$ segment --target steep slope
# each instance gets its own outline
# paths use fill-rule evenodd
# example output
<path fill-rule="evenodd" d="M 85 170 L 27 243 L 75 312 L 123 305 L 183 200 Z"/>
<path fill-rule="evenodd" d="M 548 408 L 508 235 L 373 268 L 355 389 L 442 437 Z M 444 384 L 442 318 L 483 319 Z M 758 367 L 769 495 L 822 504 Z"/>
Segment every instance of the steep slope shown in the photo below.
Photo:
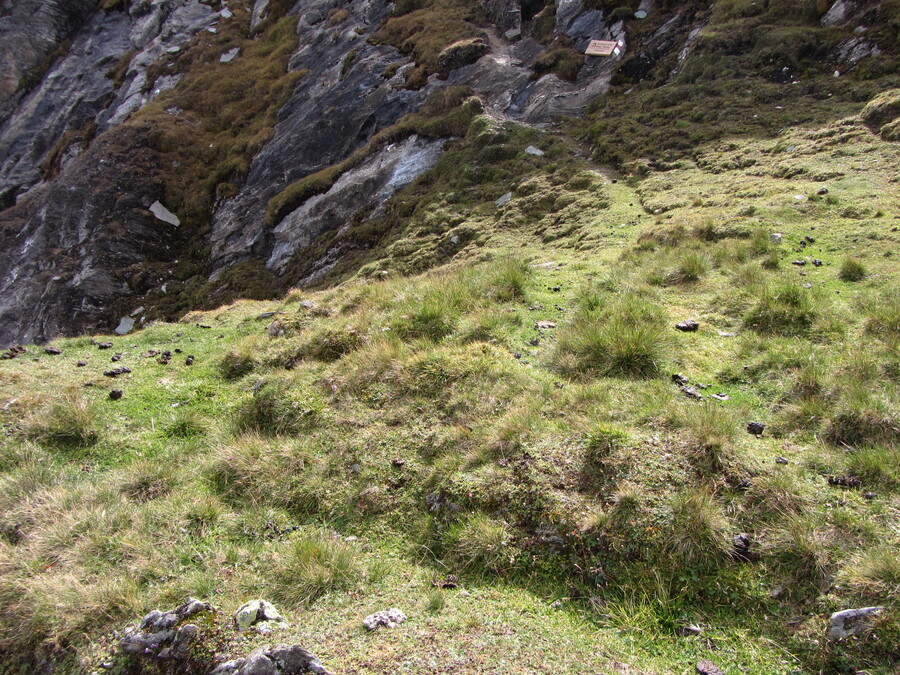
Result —
<path fill-rule="evenodd" d="M 382 2 L 306 2 L 206 3 L 184 0 L 151 3 L 136 0 L 88 5 L 43 3 L 37 16 L 48 27 L 34 33 L 34 47 L 17 50 L 7 82 L 19 88 L 5 100 L 0 131 L 3 260 L 0 264 L 0 333 L 7 340 L 38 340 L 97 327 L 111 328 L 130 313 L 139 323 L 244 296 L 269 297 L 297 283 L 329 283 L 353 275 L 380 248 L 414 222 L 405 216 L 384 221 L 386 199 L 435 165 L 447 138 L 462 135 L 472 104 L 449 121 L 438 99 L 463 104 L 465 97 L 440 93 L 467 87 L 493 119 L 544 125 L 563 115 L 579 115 L 597 95 L 615 87 L 594 106 L 591 129 L 565 128 L 590 144 L 597 158 L 639 172 L 648 161 L 664 166 L 663 150 L 687 153 L 693 145 L 719 136 L 772 134 L 787 123 L 833 120 L 856 110 L 890 84 L 896 70 L 897 10 L 895 2 L 778 3 L 545 3 L 434 1 L 393 5 Z M 8 46 L 22 40 L 25 4 L 4 12 L 0 26 Z M 626 49 L 621 57 L 583 57 L 588 40 L 618 39 Z M 153 216 L 148 208 L 158 201 L 181 221 L 177 228 Z M 434 120 L 410 120 L 431 96 Z M 785 113 L 768 102 L 792 100 L 792 113 Z M 366 223 L 364 237 L 350 236 L 358 222 Z"/>

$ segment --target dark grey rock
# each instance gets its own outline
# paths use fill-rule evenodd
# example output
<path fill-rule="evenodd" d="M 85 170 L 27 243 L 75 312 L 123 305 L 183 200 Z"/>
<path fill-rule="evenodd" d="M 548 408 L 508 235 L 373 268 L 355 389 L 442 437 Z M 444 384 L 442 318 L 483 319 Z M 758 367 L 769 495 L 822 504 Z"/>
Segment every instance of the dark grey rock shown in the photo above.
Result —
<path fill-rule="evenodd" d="M 689 379 L 680 373 L 674 373 L 671 377 L 673 383 L 679 386 L 684 386 L 689 383 Z"/>
<path fill-rule="evenodd" d="M 114 389 L 109 392 L 109 398 L 112 400 L 120 400 L 123 396 L 122 390 Z"/>
<path fill-rule="evenodd" d="M 120 366 L 107 371 L 104 371 L 104 375 L 111 378 L 115 378 L 123 374 L 127 374 L 132 372 L 128 367 L 124 366 Z"/>
<path fill-rule="evenodd" d="M 749 422 L 746 428 L 748 433 L 755 435 L 760 435 L 764 432 L 765 426 L 764 424 L 757 422 Z"/>
<path fill-rule="evenodd" d="M 678 322 L 675 326 L 676 329 L 683 332 L 694 332 L 698 330 L 700 325 L 697 321 L 689 320 Z"/>
<path fill-rule="evenodd" d="M 48 346 L 49 347 L 45 347 L 44 352 L 49 355 L 61 355 L 62 353 L 61 349 L 60 349 L 56 347 Z"/>

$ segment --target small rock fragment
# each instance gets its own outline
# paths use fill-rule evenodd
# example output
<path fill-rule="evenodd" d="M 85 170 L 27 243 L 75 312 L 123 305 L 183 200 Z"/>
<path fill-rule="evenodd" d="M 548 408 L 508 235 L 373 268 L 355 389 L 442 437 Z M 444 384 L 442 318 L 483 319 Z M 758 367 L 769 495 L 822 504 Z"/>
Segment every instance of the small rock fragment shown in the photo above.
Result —
<path fill-rule="evenodd" d="M 532 145 L 530 145 L 525 149 L 525 153 L 534 156 L 544 156 L 545 152 Z"/>
<path fill-rule="evenodd" d="M 777 464 L 782 465 L 786 465 L 790 462 L 785 458 L 781 457 L 777 457 L 775 461 Z"/>
<path fill-rule="evenodd" d="M 195 357 L 193 355 L 189 355 L 186 359 L 185 362 L 185 366 L 189 366 L 193 365 Z"/>
<path fill-rule="evenodd" d="M 696 671 L 701 675 L 724 675 L 724 672 L 720 668 L 710 661 L 706 659 L 702 659 L 696 663 Z"/>
<path fill-rule="evenodd" d="M 671 377 L 673 383 L 679 386 L 684 386 L 689 383 L 689 379 L 680 373 L 674 373 Z"/>
<path fill-rule="evenodd" d="M 112 348 L 114 346 L 112 342 L 99 342 L 101 343 L 97 343 L 97 348 L 101 350 L 104 350 Z"/>
<path fill-rule="evenodd" d="M 88 365 L 87 362 L 88 361 L 80 360 L 76 363 L 77 368 L 78 367 L 84 367 Z"/>
<path fill-rule="evenodd" d="M 364 618 L 362 622 L 364 627 L 369 631 L 373 631 L 383 626 L 393 628 L 405 621 L 407 617 L 402 611 L 396 608 L 390 609 L 374 613 Z"/>
<path fill-rule="evenodd" d="M 555 322 L 547 320 L 542 320 L 544 321 L 539 321 L 535 323 L 534 327 L 538 330 L 551 329 L 556 328 L 557 324 Z"/>
<path fill-rule="evenodd" d="M 778 245 L 782 243 L 783 235 L 780 233 L 772 233 L 770 236 L 770 242 L 775 245 Z"/>
<path fill-rule="evenodd" d="M 764 432 L 765 426 L 764 424 L 757 422 L 749 422 L 746 428 L 748 433 L 755 435 L 760 435 Z"/>
<path fill-rule="evenodd" d="M 124 366 L 122 366 L 106 371 L 103 374 L 108 377 L 114 378 L 122 374 L 127 374 L 132 372 L 129 368 Z"/>
<path fill-rule="evenodd" d="M 679 628 L 679 634 L 684 637 L 691 636 L 697 636 L 702 634 L 702 628 L 694 624 L 687 624 Z"/>
<path fill-rule="evenodd" d="M 512 192 L 508 192 L 502 196 L 495 201 L 495 206 L 499 208 L 509 204 L 512 198 Z"/>
<path fill-rule="evenodd" d="M 123 396 L 122 390 L 114 389 L 109 392 L 109 398 L 112 400 L 120 400 Z"/>
<path fill-rule="evenodd" d="M 693 387 L 689 386 L 683 386 L 680 391 L 686 396 L 693 399 L 700 400 L 704 398 L 700 391 Z"/>
<path fill-rule="evenodd" d="M 694 332 L 698 330 L 700 325 L 698 322 L 691 320 L 687 320 L 679 322 L 675 325 L 676 329 L 683 332 Z"/>
<path fill-rule="evenodd" d="M 59 355 L 63 353 L 60 349 L 56 347 L 49 346 L 44 348 L 44 350 L 46 354 L 51 355 Z"/>
<path fill-rule="evenodd" d="M 796 266 L 800 266 L 801 267 L 806 265 L 806 260 L 800 259 L 796 260 L 793 260 L 791 264 Z"/>

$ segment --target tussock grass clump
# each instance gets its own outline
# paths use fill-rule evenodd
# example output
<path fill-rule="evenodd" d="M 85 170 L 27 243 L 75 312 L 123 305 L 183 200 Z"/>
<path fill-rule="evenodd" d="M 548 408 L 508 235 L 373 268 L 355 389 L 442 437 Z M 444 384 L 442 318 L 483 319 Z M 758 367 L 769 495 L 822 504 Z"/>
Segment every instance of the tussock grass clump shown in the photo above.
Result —
<path fill-rule="evenodd" d="M 328 326 L 311 334 L 302 355 L 320 361 L 334 361 L 354 351 L 363 345 L 365 339 L 362 333 L 353 326 L 343 326 L 332 327 Z"/>
<path fill-rule="evenodd" d="M 860 281 L 866 278 L 868 273 L 863 264 L 857 259 L 848 257 L 844 259 L 841 265 L 838 276 L 840 280 L 847 282 L 855 282 Z"/>
<path fill-rule="evenodd" d="M 854 395 L 850 394 L 842 403 L 828 421 L 825 431 L 825 439 L 832 444 L 853 447 L 884 444 L 900 444 L 900 417 L 885 401 L 866 395 Z"/>
<path fill-rule="evenodd" d="M 271 378 L 259 381 L 251 394 L 245 398 L 235 411 L 233 423 L 237 432 L 255 432 L 267 435 L 276 435 L 297 433 L 310 424 L 324 407 L 324 402 L 312 392 L 301 390 L 285 380 Z"/>
<path fill-rule="evenodd" d="M 500 574 L 510 569 L 515 559 L 515 549 L 512 545 L 512 535 L 507 523 L 489 518 L 487 515 L 479 512 L 470 516 L 453 526 L 446 535 L 446 549 L 450 557 L 466 570 Z"/>
<path fill-rule="evenodd" d="M 94 407 L 84 396 L 72 392 L 54 401 L 45 412 L 39 413 L 32 418 L 27 425 L 26 432 L 29 437 L 41 443 L 59 448 L 85 448 L 96 444 L 100 437 L 100 432 L 97 427 L 97 413 Z"/>
<path fill-rule="evenodd" d="M 708 492 L 694 490 L 686 490 L 676 494 L 671 501 L 671 515 L 667 543 L 670 551 L 682 562 L 691 566 L 706 566 L 725 557 L 731 544 L 729 537 L 729 523 L 722 508 Z"/>
<path fill-rule="evenodd" d="M 329 592 L 348 588 L 362 580 L 365 574 L 360 552 L 355 546 L 323 530 L 311 529 L 295 534 L 280 553 L 273 574 L 272 592 L 277 599 L 295 605 L 307 605 Z"/>
<path fill-rule="evenodd" d="M 257 366 L 258 362 L 254 353 L 253 349 L 246 345 L 241 345 L 226 353 L 219 362 L 219 371 L 222 377 L 227 380 L 232 380 L 241 378 L 254 370 Z"/>
<path fill-rule="evenodd" d="M 702 473 L 710 472 L 714 473 L 722 471 L 733 454 L 730 445 L 737 432 L 737 424 L 733 415 L 728 409 L 711 403 L 703 403 L 699 405 L 684 404 L 680 400 L 675 415 L 675 422 L 687 430 L 688 440 L 688 454 L 698 470 Z"/>
<path fill-rule="evenodd" d="M 507 257 L 501 259 L 493 264 L 488 274 L 489 278 L 489 287 L 495 299 L 502 302 L 513 300 L 520 300 L 525 297 L 527 287 L 533 275 L 533 270 L 527 262 L 521 259 L 513 257 Z"/>
<path fill-rule="evenodd" d="M 174 416 L 171 421 L 164 429 L 164 434 L 171 438 L 178 438 L 185 439 L 198 437 L 206 434 L 207 422 L 197 411 L 181 408 Z"/>
<path fill-rule="evenodd" d="M 785 517 L 781 526 L 774 534 L 769 546 L 779 565 L 792 575 L 796 582 L 818 584 L 824 580 L 831 567 L 831 560 L 824 530 L 820 529 L 813 514 L 790 514 Z"/>
<path fill-rule="evenodd" d="M 878 485 L 889 487 L 900 484 L 900 446 L 870 446 L 855 449 L 849 454 L 847 464 L 849 473 L 859 477 L 865 485 Z"/>
<path fill-rule="evenodd" d="M 900 292 L 893 290 L 885 293 L 869 302 L 867 308 L 868 320 L 866 326 L 867 333 L 883 338 L 900 338 Z"/>
<path fill-rule="evenodd" d="M 145 460 L 136 463 L 129 467 L 128 473 L 121 485 L 121 492 L 131 499 L 138 502 L 148 501 L 167 494 L 178 484 L 178 465 L 172 462 L 156 460 Z"/>
<path fill-rule="evenodd" d="M 710 261 L 704 254 L 696 252 L 688 252 L 683 255 L 679 262 L 678 268 L 667 276 L 665 282 L 669 284 L 687 283 L 696 282 L 708 272 L 710 268 Z"/>
<path fill-rule="evenodd" d="M 887 598 L 893 601 L 900 601 L 900 558 L 897 554 L 897 545 L 886 543 L 859 552 L 844 568 L 840 576 L 855 590 L 861 594 L 882 601 Z"/>
<path fill-rule="evenodd" d="M 758 302 L 746 316 L 744 322 L 747 327 L 761 333 L 790 336 L 803 334 L 809 331 L 818 315 L 811 294 L 800 285 L 791 281 L 781 281 L 764 287 Z"/>
<path fill-rule="evenodd" d="M 279 506 L 300 513 L 312 513 L 318 508 L 322 476 L 320 464 L 309 447 L 299 440 L 284 441 L 275 443 L 256 434 L 244 434 L 230 443 L 222 445 L 214 450 L 204 472 L 211 486 L 225 499 L 233 503 L 268 504 Z"/>
<path fill-rule="evenodd" d="M 554 356 L 556 366 L 563 372 L 642 378 L 658 374 L 668 350 L 669 341 L 661 308 L 636 294 L 629 293 L 610 299 L 595 310 L 580 312 L 573 321 L 560 332 Z"/>

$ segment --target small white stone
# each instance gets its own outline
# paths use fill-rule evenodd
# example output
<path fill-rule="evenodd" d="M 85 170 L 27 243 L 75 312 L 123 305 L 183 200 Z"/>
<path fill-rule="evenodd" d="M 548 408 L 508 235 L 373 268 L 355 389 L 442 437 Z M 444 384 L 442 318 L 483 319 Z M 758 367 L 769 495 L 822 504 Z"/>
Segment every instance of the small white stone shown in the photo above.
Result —
<path fill-rule="evenodd" d="M 221 55 L 219 59 L 221 63 L 228 63 L 232 61 L 236 58 L 240 51 L 240 47 L 236 47 Z"/>

